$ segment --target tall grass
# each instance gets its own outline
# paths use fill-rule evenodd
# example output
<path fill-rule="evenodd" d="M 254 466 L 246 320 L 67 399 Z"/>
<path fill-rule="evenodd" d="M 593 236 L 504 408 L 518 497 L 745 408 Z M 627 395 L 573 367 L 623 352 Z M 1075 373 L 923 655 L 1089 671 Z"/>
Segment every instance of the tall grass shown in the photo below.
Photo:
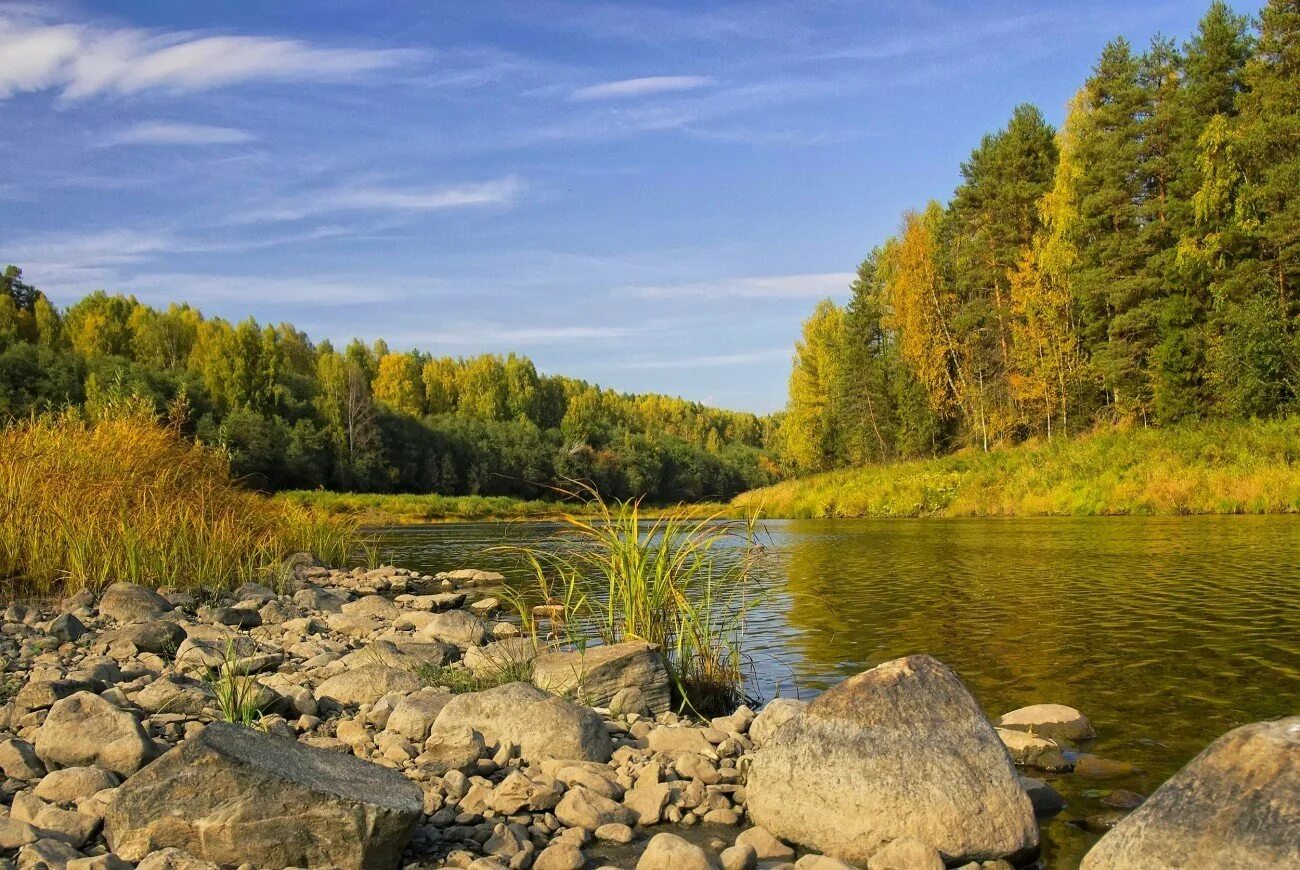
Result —
<path fill-rule="evenodd" d="M 741 519 L 727 518 L 714 511 L 686 505 L 658 510 L 652 520 L 643 516 L 639 500 L 606 502 L 593 488 L 580 487 L 586 511 L 561 517 L 562 528 L 553 539 L 538 547 L 516 548 L 529 568 L 541 599 L 560 610 L 561 639 L 580 649 L 594 642 L 609 644 L 641 639 L 661 646 L 680 704 L 704 716 L 730 709 L 744 699 L 743 688 L 747 660 L 744 648 L 746 618 L 761 596 L 755 593 L 754 570 L 760 551 L 756 513 Z"/>
<path fill-rule="evenodd" d="M 116 581 L 221 589 L 260 578 L 284 557 L 298 551 L 310 551 L 327 561 L 341 561 L 351 548 L 352 523 L 301 506 L 276 503 L 233 482 L 225 453 L 192 442 L 158 421 L 152 412 L 131 404 L 111 409 L 102 419 L 88 420 L 72 412 L 38 417 L 0 429 L 0 578 L 10 581 L 14 597 L 99 588 Z"/>
<path fill-rule="evenodd" d="M 1161 429 L 1107 429 L 1076 438 L 1030 443 L 985 453 L 969 451 L 946 457 L 836 471 L 795 480 L 743 494 L 732 503 L 738 511 L 761 503 L 767 516 L 792 517 L 1051 516 L 1258 513 L 1300 513 L 1300 415 L 1283 418 L 1242 422 L 1214 421 Z"/>

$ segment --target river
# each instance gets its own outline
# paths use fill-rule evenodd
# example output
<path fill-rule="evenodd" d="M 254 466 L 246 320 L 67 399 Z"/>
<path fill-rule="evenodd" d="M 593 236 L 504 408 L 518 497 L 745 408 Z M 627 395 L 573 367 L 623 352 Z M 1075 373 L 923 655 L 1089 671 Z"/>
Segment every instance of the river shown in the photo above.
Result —
<path fill-rule="evenodd" d="M 1089 781 L 1070 775 L 1046 776 L 1068 800 L 1067 809 L 1043 825 L 1043 868 L 1074 868 L 1095 838 L 1079 821 L 1108 810 L 1100 801 L 1114 787 L 1148 794 L 1216 737 L 1243 723 L 1300 713 L 1300 517 L 1214 517 L 770 521 L 765 524 L 769 558 L 762 561 L 760 582 L 768 593 L 750 621 L 747 648 L 754 657 L 750 693 L 808 697 L 854 673 L 907 653 L 928 652 L 955 668 L 991 717 L 1029 703 L 1057 702 L 1084 710 L 1099 732 L 1088 751 L 1138 765 L 1138 774 L 1119 780 Z M 511 570 L 506 556 L 484 551 L 502 543 L 534 545 L 557 531 L 549 523 L 472 523 L 381 529 L 381 553 L 401 565 L 431 572 L 465 566 Z"/>

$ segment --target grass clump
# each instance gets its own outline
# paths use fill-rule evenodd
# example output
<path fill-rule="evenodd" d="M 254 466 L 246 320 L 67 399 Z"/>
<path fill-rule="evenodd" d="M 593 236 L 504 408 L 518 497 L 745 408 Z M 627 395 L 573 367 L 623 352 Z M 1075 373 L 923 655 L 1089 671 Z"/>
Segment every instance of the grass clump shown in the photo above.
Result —
<path fill-rule="evenodd" d="M 218 712 L 222 721 L 247 727 L 256 726 L 263 717 L 262 688 L 247 672 L 240 660 L 233 639 L 227 641 L 221 663 L 206 670 L 204 680 L 214 692 Z"/>
<path fill-rule="evenodd" d="M 428 664 L 417 666 L 414 673 L 424 686 L 446 688 L 453 694 L 472 693 L 515 682 L 532 682 L 533 668 L 531 660 L 504 660 L 497 666 L 477 672 L 463 666 L 443 666 Z"/>
<path fill-rule="evenodd" d="M 276 563 L 294 552 L 309 551 L 328 561 L 342 561 L 352 547 L 354 523 L 300 506 L 275 502 L 240 486 L 231 476 L 228 456 L 221 451 L 195 443 L 159 421 L 152 411 L 132 405 L 112 409 L 103 418 L 89 420 L 73 412 L 37 417 L 0 430 L 0 578 L 9 580 L 14 597 L 63 593 L 125 581 L 154 586 L 220 589 L 263 577 Z"/>
<path fill-rule="evenodd" d="M 558 613 L 552 621 L 559 628 L 560 640 L 580 650 L 594 643 L 612 644 L 636 639 L 661 646 L 680 706 L 703 716 L 727 711 L 746 700 L 743 689 L 748 662 L 744 649 L 746 617 L 761 597 L 754 593 L 754 567 L 759 554 L 756 514 L 737 520 L 697 506 L 684 505 L 657 510 L 653 520 L 643 516 L 639 500 L 606 502 L 594 488 L 582 486 L 576 494 L 584 499 L 585 512 L 561 516 L 562 528 L 553 539 L 538 547 L 516 549 L 527 563 L 540 598 Z"/>
<path fill-rule="evenodd" d="M 744 510 L 761 503 L 766 515 L 792 518 L 849 517 L 1153 515 L 1300 512 L 1300 415 L 1265 420 L 1202 422 L 1161 429 L 1107 429 L 1076 438 L 1039 441 L 986 452 L 966 451 L 950 456 L 835 471 L 790 481 L 742 494 L 733 501 L 733 509 Z"/>

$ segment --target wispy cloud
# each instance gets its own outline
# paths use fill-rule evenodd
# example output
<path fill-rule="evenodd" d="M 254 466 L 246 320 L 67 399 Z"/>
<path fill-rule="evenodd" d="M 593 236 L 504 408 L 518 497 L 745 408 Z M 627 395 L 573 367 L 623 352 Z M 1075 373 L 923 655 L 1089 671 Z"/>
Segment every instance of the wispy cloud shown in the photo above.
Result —
<path fill-rule="evenodd" d="M 507 349 L 523 346 L 558 345 L 587 341 L 617 340 L 645 334 L 654 330 L 648 326 L 633 327 L 610 325 L 539 325 L 520 327 L 497 323 L 466 321 L 442 329 L 423 331 L 418 329 L 402 331 L 384 330 L 383 335 L 390 345 L 419 347 L 458 346 Z"/>
<path fill-rule="evenodd" d="M 683 297 L 699 299 L 741 298 L 760 299 L 805 299 L 844 294 L 855 277 L 852 273 L 812 273 L 787 275 L 734 277 L 709 281 L 667 285 L 633 286 L 625 288 L 624 292 L 640 298 L 670 298 Z"/>
<path fill-rule="evenodd" d="M 571 92 L 570 99 L 576 101 L 586 101 L 630 98 L 694 90 L 711 85 L 714 81 L 713 77 L 676 75 L 678 76 L 651 76 L 607 82 L 580 88 Z"/>
<path fill-rule="evenodd" d="M 255 209 L 237 216 L 234 223 L 248 223 L 297 220 L 314 215 L 340 211 L 367 210 L 418 212 L 510 205 L 514 203 L 525 189 L 525 183 L 516 176 L 510 175 L 499 179 L 460 185 L 436 187 L 400 187 L 364 184 L 354 184 L 316 193 L 285 204 L 263 209 Z"/>
<path fill-rule="evenodd" d="M 81 99 L 102 94 L 131 94 L 158 88 L 182 93 L 259 80 L 280 81 L 335 80 L 410 63 L 419 53 L 402 49 L 368 49 L 321 47 L 298 39 L 237 35 L 205 35 L 182 31 L 162 32 L 131 28 L 103 28 L 79 24 L 53 23 L 0 11 L 0 55 L 5 59 L 0 68 L 0 99 L 19 93 L 57 89 L 65 99 Z"/>
<path fill-rule="evenodd" d="M 711 354 L 692 356 L 677 356 L 648 359 L 618 360 L 608 364 L 613 368 L 640 370 L 709 368 L 715 367 L 745 365 L 790 359 L 792 351 L 788 346 L 755 351 L 724 354 Z"/>
<path fill-rule="evenodd" d="M 253 141 L 257 138 L 247 131 L 235 128 L 163 121 L 148 121 L 139 123 L 108 138 L 108 143 L 113 145 L 136 144 L 179 145 L 201 145 L 238 144 Z"/>

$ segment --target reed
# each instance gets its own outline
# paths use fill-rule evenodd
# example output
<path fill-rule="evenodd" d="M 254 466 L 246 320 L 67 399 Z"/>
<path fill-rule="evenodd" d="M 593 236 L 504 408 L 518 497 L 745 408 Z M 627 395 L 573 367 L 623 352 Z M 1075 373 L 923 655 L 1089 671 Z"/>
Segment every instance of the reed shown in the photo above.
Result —
<path fill-rule="evenodd" d="M 632 640 L 647 641 L 661 646 L 681 707 L 706 716 L 729 710 L 745 699 L 743 688 L 748 662 L 744 650 L 746 618 L 762 596 L 755 593 L 754 568 L 761 552 L 756 513 L 737 520 L 690 504 L 658 509 L 651 520 L 642 515 L 640 500 L 606 502 L 595 489 L 577 484 L 573 497 L 583 500 L 584 512 L 561 516 L 562 530 L 538 547 L 508 548 L 521 555 L 541 599 L 560 613 L 552 622 L 557 640 L 581 649 L 594 642 L 609 644 Z"/>
<path fill-rule="evenodd" d="M 354 523 L 301 506 L 275 502 L 232 481 L 226 454 L 186 439 L 136 403 L 111 407 L 99 419 L 87 419 L 72 411 L 32 418 L 0 430 L 0 578 L 10 583 L 10 600 L 97 588 L 122 580 L 152 586 L 221 589 L 266 576 L 284 556 L 305 550 L 338 564 L 353 549 Z"/>

